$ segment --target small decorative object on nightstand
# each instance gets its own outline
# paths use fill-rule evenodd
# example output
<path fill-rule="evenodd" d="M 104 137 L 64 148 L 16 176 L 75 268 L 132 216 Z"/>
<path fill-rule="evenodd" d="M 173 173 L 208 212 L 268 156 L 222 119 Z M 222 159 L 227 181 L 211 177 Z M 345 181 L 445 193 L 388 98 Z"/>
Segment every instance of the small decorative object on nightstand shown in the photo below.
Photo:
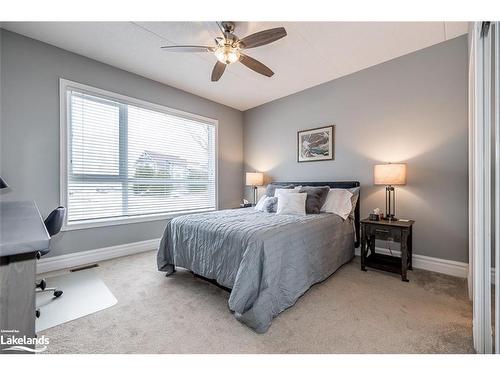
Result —
<path fill-rule="evenodd" d="M 263 185 L 264 179 L 263 173 L 257 172 L 247 172 L 246 175 L 246 184 L 247 186 L 251 186 L 254 190 L 254 206 L 257 202 L 257 187 Z"/>
<path fill-rule="evenodd" d="M 250 203 L 245 199 L 244 198 L 242 203 L 241 203 L 239 208 L 246 208 L 251 207 L 254 205 Z"/>
<path fill-rule="evenodd" d="M 369 267 L 400 274 L 403 281 L 408 282 L 407 274 L 407 270 L 412 270 L 412 227 L 415 221 L 411 220 L 388 221 L 386 220 L 374 221 L 365 219 L 361 221 L 361 270 L 366 271 L 366 267 Z M 375 240 L 390 240 L 401 243 L 401 258 L 383 254 L 376 253 L 375 248 Z"/>

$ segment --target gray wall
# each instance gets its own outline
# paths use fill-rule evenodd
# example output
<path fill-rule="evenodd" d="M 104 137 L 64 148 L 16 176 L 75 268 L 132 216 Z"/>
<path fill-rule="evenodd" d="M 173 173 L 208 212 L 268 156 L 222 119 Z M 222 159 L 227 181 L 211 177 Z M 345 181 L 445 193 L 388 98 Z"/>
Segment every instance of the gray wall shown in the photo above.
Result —
<path fill-rule="evenodd" d="M 247 170 L 264 171 L 268 180 L 335 180 L 358 179 L 362 184 L 362 212 L 365 216 L 372 208 L 384 206 L 384 188 L 372 186 L 372 169 L 374 164 L 387 161 L 408 163 L 408 185 L 397 189 L 397 216 L 416 219 L 414 246 L 415 253 L 441 258 L 467 262 L 467 42 L 465 36 L 422 50 L 241 113 L 233 109 L 98 62 L 10 32 L 2 30 L 0 40 L 1 93 L 0 172 L 13 188 L 0 194 L 0 200 L 35 199 L 44 215 L 59 204 L 59 104 L 58 81 L 60 77 L 202 115 L 219 119 L 219 204 L 222 209 L 238 205 L 243 187 L 243 155 Z M 165 221 L 151 222 L 65 232 L 54 240 L 51 256 L 155 238 L 161 235 Z M 296 163 L 296 131 L 330 124 L 336 124 L 335 161 Z"/>
<path fill-rule="evenodd" d="M 236 207 L 241 199 L 243 184 L 241 177 L 243 173 L 242 136 L 242 113 L 236 110 L 81 56 L 7 31 L 1 30 L 1 89 L 2 95 L 0 172 L 12 188 L 8 191 L 0 193 L 0 198 L 7 200 L 35 200 L 44 216 L 59 204 L 59 77 L 194 113 L 219 120 L 219 206 L 223 208 Z M 50 256 L 161 237 L 166 221 L 155 221 L 142 223 L 64 232 L 53 240 L 53 246 Z"/>
<path fill-rule="evenodd" d="M 408 185 L 397 188 L 396 195 L 397 199 L 396 212 L 399 217 L 415 219 L 414 252 L 418 254 L 464 262 L 468 262 L 467 95 L 467 38 L 463 36 L 332 81 L 244 112 L 244 157 L 246 170 L 264 171 L 269 180 L 301 180 L 305 181 L 358 180 L 362 183 L 361 209 L 364 217 L 375 207 L 385 208 L 384 187 L 372 185 L 374 164 L 385 162 L 408 162 Z M 306 163 L 296 163 L 296 139 L 298 130 L 322 126 L 336 124 L 335 160 Z"/>

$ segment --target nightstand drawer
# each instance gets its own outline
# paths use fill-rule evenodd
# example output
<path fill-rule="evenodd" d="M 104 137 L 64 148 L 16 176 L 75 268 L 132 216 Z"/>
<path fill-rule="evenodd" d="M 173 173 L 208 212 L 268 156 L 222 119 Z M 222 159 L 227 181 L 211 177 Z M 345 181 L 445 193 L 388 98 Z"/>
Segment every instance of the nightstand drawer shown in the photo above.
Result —
<path fill-rule="evenodd" d="M 372 225 L 367 228 L 367 236 L 375 236 L 376 239 L 381 240 L 391 240 L 397 242 L 401 241 L 401 228 L 390 227 L 382 225 Z"/>

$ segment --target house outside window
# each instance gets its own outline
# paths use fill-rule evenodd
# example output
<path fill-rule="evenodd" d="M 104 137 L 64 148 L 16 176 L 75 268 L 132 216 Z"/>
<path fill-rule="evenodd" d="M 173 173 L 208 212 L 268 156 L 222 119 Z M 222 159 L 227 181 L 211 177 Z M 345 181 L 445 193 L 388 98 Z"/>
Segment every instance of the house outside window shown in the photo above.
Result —
<path fill-rule="evenodd" d="M 83 85 L 61 79 L 61 203 L 69 209 L 64 229 L 74 229 L 159 219 L 189 212 L 211 211 L 217 208 L 217 184 L 216 145 L 217 121 Z"/>

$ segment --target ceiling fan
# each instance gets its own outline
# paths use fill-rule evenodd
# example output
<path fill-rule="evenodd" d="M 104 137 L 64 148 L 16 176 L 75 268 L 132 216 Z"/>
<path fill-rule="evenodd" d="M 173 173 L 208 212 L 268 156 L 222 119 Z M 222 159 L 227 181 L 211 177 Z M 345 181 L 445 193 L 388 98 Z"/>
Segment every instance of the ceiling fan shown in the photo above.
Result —
<path fill-rule="evenodd" d="M 280 39 L 287 35 L 285 28 L 281 27 L 264 30 L 247 36 L 241 39 L 234 34 L 235 24 L 232 22 L 217 22 L 223 36 L 215 38 L 216 45 L 214 47 L 193 45 L 165 46 L 161 48 L 167 51 L 176 52 L 206 52 L 213 53 L 218 60 L 215 65 L 212 72 L 211 79 L 214 82 L 219 80 L 224 72 L 227 65 L 238 61 L 257 73 L 270 77 L 275 73 L 265 65 L 242 52 L 242 50 L 253 48 L 268 44 Z"/>

